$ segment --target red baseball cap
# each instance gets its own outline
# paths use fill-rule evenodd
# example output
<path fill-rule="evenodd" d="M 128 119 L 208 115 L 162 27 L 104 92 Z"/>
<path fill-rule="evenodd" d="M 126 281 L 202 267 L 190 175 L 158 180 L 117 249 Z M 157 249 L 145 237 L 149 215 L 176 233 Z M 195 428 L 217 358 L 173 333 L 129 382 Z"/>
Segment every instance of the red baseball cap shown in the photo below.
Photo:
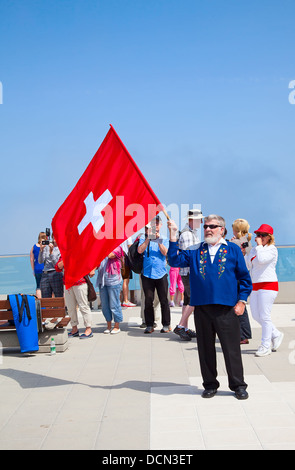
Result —
<path fill-rule="evenodd" d="M 262 224 L 259 228 L 260 229 L 255 230 L 254 233 L 265 233 L 273 235 L 273 229 L 270 225 L 266 224 Z"/>

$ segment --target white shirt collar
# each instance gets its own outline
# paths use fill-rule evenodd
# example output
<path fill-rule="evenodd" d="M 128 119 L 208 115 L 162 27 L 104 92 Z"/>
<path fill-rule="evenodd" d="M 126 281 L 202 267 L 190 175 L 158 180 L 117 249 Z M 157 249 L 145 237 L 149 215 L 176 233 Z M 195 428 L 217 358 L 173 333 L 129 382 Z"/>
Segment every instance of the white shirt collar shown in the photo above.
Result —
<path fill-rule="evenodd" d="M 227 245 L 226 239 L 222 238 L 214 245 L 210 244 L 208 244 L 208 248 L 210 256 L 211 262 L 213 263 L 215 256 L 219 249 L 222 244 L 225 245 Z"/>

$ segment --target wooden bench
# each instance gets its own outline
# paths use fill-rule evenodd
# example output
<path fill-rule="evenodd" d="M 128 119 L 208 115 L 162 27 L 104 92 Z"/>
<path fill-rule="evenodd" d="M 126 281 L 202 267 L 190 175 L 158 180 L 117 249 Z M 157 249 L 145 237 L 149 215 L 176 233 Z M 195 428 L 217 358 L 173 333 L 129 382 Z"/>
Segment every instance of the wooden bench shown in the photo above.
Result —
<path fill-rule="evenodd" d="M 41 313 L 40 318 L 37 318 L 39 330 L 40 331 L 44 330 L 42 326 L 45 320 L 54 319 L 61 319 L 55 328 L 65 328 L 71 319 L 67 315 L 64 297 L 58 297 L 56 298 L 44 298 L 40 299 Z M 10 324 L 9 321 L 13 320 L 13 315 L 10 304 L 9 299 L 5 300 L 0 300 L 0 330 L 7 329 L 15 329 L 14 323 Z"/>

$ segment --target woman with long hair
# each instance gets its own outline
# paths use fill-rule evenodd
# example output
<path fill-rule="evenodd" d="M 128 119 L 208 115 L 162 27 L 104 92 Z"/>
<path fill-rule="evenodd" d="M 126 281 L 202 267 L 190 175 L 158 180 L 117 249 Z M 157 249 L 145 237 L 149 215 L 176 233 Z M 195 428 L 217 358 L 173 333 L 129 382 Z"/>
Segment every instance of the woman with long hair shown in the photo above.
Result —
<path fill-rule="evenodd" d="M 232 225 L 233 237 L 231 241 L 237 244 L 241 249 L 244 256 L 251 251 L 252 246 L 251 242 L 252 234 L 248 231 L 250 230 L 250 226 L 247 220 L 240 218 L 234 221 Z M 252 336 L 251 328 L 248 313 L 246 306 L 243 315 L 239 316 L 240 323 L 241 339 L 241 344 L 249 344 L 249 340 Z"/>

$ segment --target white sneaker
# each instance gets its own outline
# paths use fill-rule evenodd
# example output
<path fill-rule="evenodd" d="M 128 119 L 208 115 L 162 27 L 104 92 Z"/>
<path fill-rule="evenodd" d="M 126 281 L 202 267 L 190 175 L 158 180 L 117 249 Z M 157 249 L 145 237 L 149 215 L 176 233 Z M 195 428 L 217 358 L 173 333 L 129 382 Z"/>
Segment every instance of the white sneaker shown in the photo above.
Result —
<path fill-rule="evenodd" d="M 272 342 L 272 351 L 276 351 L 280 346 L 284 337 L 284 333 L 280 332 L 279 336 L 273 339 Z"/>
<path fill-rule="evenodd" d="M 111 332 L 111 330 L 107 328 L 108 329 L 104 330 L 104 334 L 110 334 Z"/>
<path fill-rule="evenodd" d="M 123 302 L 122 305 L 122 307 L 136 307 L 136 304 L 133 303 L 129 301 L 125 302 Z"/>
<path fill-rule="evenodd" d="M 271 348 L 266 348 L 266 347 L 262 345 L 261 344 L 255 354 L 255 356 L 261 357 L 266 356 L 270 354 L 271 354 Z"/>

